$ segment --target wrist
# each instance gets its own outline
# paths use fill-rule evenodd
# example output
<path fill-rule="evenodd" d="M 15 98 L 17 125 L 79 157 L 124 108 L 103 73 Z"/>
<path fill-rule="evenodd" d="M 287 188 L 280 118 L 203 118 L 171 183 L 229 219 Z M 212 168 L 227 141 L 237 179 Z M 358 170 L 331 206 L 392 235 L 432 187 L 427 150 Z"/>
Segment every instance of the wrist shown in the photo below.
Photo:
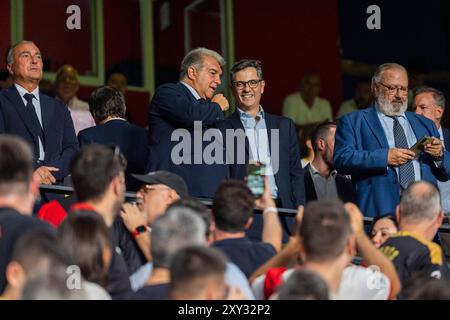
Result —
<path fill-rule="evenodd" d="M 274 206 L 270 206 L 263 209 L 263 214 L 270 213 L 278 213 L 278 211 L 276 207 Z"/>
<path fill-rule="evenodd" d="M 140 225 L 133 229 L 132 233 L 133 237 L 137 237 L 139 235 L 147 231 L 148 230 L 146 226 L 144 225 Z"/>

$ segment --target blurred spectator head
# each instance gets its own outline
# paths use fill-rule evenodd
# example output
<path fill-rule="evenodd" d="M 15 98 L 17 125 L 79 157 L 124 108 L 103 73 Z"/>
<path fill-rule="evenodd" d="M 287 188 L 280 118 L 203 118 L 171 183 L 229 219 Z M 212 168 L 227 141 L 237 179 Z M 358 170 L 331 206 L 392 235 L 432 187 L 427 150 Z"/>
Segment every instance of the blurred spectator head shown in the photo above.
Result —
<path fill-rule="evenodd" d="M 394 233 L 398 232 L 398 225 L 394 215 L 388 215 L 380 216 L 375 218 L 372 225 L 371 236 L 371 240 L 376 248 L 380 248 L 383 243 Z"/>
<path fill-rule="evenodd" d="M 5 296 L 16 299 L 21 297 L 23 288 L 27 282 L 40 276 L 48 275 L 61 270 L 65 273 L 66 269 L 69 265 L 71 261 L 63 252 L 59 246 L 56 237 L 46 232 L 32 232 L 27 234 L 17 242 L 13 252 L 12 258 L 6 268 L 6 272 L 7 286 L 4 293 Z M 66 285 L 67 274 L 62 284 Z"/>
<path fill-rule="evenodd" d="M 187 53 L 181 62 L 180 73 L 180 80 L 181 80 L 194 88 L 201 98 L 206 99 L 211 99 L 213 96 L 217 88 L 221 83 L 220 77 L 222 73 L 222 68 L 225 64 L 225 61 L 221 55 L 214 51 L 206 48 L 196 48 Z"/>
<path fill-rule="evenodd" d="M 109 86 L 104 86 L 96 89 L 91 95 L 89 101 L 89 108 L 92 115 L 96 122 L 97 123 L 101 123 L 111 118 L 125 118 L 126 108 L 124 97 L 122 93 L 117 89 L 113 87 Z"/>
<path fill-rule="evenodd" d="M 328 289 L 327 285 L 323 279 L 315 273 L 311 271 L 307 270 L 297 270 L 292 273 L 284 284 L 277 290 L 278 292 L 277 296 L 278 300 L 328 300 Z"/>
<path fill-rule="evenodd" d="M 214 220 L 216 228 L 229 233 L 237 233 L 244 232 L 251 224 L 253 220 L 253 214 L 255 198 L 246 184 L 242 181 L 234 180 L 230 179 L 225 181 L 220 184 L 214 195 L 212 208 Z"/>
<path fill-rule="evenodd" d="M 413 100 L 412 107 L 415 113 L 422 115 L 426 117 L 434 122 L 437 128 L 440 128 L 441 124 L 441 120 L 446 106 L 446 100 L 444 95 L 441 91 L 431 87 L 423 86 L 419 86 L 414 89 L 414 95 Z"/>
<path fill-rule="evenodd" d="M 127 89 L 127 80 L 126 76 L 122 73 L 118 72 L 114 72 L 109 75 L 109 76 L 106 83 L 108 87 L 109 86 L 119 90 L 122 94 L 124 97 Z"/>
<path fill-rule="evenodd" d="M 314 152 L 314 158 L 320 158 L 327 164 L 329 168 L 333 168 L 333 158 L 335 139 L 336 128 L 337 124 L 334 122 L 325 122 L 318 125 L 314 131 L 312 135 L 311 141 Z"/>
<path fill-rule="evenodd" d="M 409 282 L 405 287 L 402 292 L 404 299 L 409 300 L 450 300 L 450 281 L 447 279 L 441 279 L 431 278 L 425 275 L 415 275 Z"/>
<path fill-rule="evenodd" d="M 14 82 L 22 86 L 29 86 L 36 87 L 38 86 L 43 74 L 43 64 L 42 55 L 39 49 L 33 41 L 22 40 L 9 48 L 7 56 L 7 68 L 12 76 Z"/>
<path fill-rule="evenodd" d="M 32 152 L 29 146 L 23 139 L 16 136 L 2 135 L 0 139 L 0 196 L 5 206 L 8 201 L 8 206 L 12 207 L 24 214 L 31 214 L 35 199 L 39 192 L 39 179 L 33 176 L 32 157 Z"/>
<path fill-rule="evenodd" d="M 225 298 L 226 290 L 225 278 L 226 264 L 226 259 L 222 253 L 213 248 L 197 246 L 189 246 L 178 251 L 174 256 L 170 265 L 171 286 L 170 291 L 170 298 L 177 300 L 193 299 L 196 300 L 220 300 Z"/>
<path fill-rule="evenodd" d="M 67 105 L 73 97 L 74 98 L 79 89 L 80 85 L 78 77 L 78 73 L 75 68 L 69 65 L 64 65 L 58 69 L 56 73 L 56 78 L 54 84 L 55 92 L 58 97 Z"/>
<path fill-rule="evenodd" d="M 317 263 L 331 263 L 335 261 L 341 261 L 343 265 L 347 265 L 351 260 L 355 252 L 355 244 L 349 217 L 342 202 L 338 200 L 322 200 L 309 202 L 305 208 L 302 222 L 298 231 L 304 256 L 302 260 Z"/>
<path fill-rule="evenodd" d="M 390 116 L 397 116 L 402 114 L 407 110 L 408 104 L 408 78 L 406 69 L 402 66 L 396 63 L 386 63 L 379 66 L 372 77 L 372 90 L 377 107 L 383 114 Z"/>
<path fill-rule="evenodd" d="M 153 262 L 154 268 L 169 268 L 170 264 L 175 253 L 182 248 L 192 245 L 206 245 L 205 237 L 206 227 L 202 219 L 194 212 L 190 209 L 181 207 L 175 207 L 168 210 L 166 213 L 155 220 L 152 225 L 151 242 L 151 250 L 153 257 Z"/>
<path fill-rule="evenodd" d="M 370 79 L 361 79 L 357 81 L 355 90 L 355 94 L 354 99 L 357 106 L 360 109 L 368 107 L 372 102 L 373 100 L 373 96 L 371 88 L 371 83 Z"/>
<path fill-rule="evenodd" d="M 13 84 L 13 80 L 11 74 L 5 69 L 1 70 L 0 71 L 0 90 L 3 89 L 11 87 Z"/>
<path fill-rule="evenodd" d="M 143 184 L 142 186 L 138 191 L 136 195 L 139 209 L 147 214 L 149 224 L 151 224 L 156 218 L 164 213 L 169 205 L 181 198 L 183 199 L 188 197 L 187 185 L 181 177 L 176 174 L 163 170 L 140 175 L 134 173 L 132 176 Z"/>
<path fill-rule="evenodd" d="M 434 237 L 443 220 L 444 214 L 441 205 L 439 192 L 435 186 L 428 182 L 424 181 L 417 181 L 412 183 L 402 192 L 400 202 L 396 210 L 396 218 L 398 222 L 400 230 L 402 230 L 407 227 L 417 229 L 423 234 L 425 238 L 431 241 Z"/>
<path fill-rule="evenodd" d="M 209 245 L 211 243 L 214 241 L 212 232 L 213 232 L 215 227 L 212 221 L 212 213 L 208 207 L 201 202 L 195 199 L 187 198 L 183 198 L 185 199 L 180 199 L 171 204 L 168 208 L 169 209 L 176 207 L 181 207 L 190 209 L 201 217 L 204 222 L 206 227 L 205 236 Z"/>
<path fill-rule="evenodd" d="M 59 238 L 58 240 L 61 245 L 64 252 L 70 256 L 74 264 L 80 268 L 81 274 L 85 280 L 96 283 L 103 287 L 108 286 L 108 272 L 112 254 L 112 248 L 109 230 L 102 217 L 94 212 L 75 212 L 68 215 L 58 230 Z"/>
<path fill-rule="evenodd" d="M 72 180 L 78 201 L 83 202 L 89 201 L 96 202 L 105 201 L 113 204 L 114 210 L 117 214 L 124 199 L 125 189 L 125 183 L 124 172 L 126 165 L 126 161 L 118 147 L 112 148 L 102 145 L 93 144 L 84 147 L 76 154 L 71 163 L 71 168 Z"/>
<path fill-rule="evenodd" d="M 22 300 L 85 300 L 89 298 L 84 286 L 72 289 L 67 286 L 67 274 L 62 269 L 58 269 L 53 272 L 41 275 L 28 281 L 24 287 L 23 291 Z"/>
<path fill-rule="evenodd" d="M 300 84 L 300 91 L 302 96 L 305 100 L 312 101 L 317 97 L 319 96 L 321 87 L 321 80 L 320 76 L 316 73 L 306 73 L 303 77 Z"/>

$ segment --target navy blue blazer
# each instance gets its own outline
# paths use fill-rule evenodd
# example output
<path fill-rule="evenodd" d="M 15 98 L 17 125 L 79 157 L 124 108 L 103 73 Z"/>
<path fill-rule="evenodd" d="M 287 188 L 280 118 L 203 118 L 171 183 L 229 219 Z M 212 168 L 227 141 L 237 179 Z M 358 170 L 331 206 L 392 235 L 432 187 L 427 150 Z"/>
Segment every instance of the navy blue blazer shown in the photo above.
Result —
<path fill-rule="evenodd" d="M 366 109 L 345 115 L 341 118 L 337 128 L 334 155 L 334 167 L 342 174 L 351 174 L 353 183 L 356 187 L 357 203 L 363 213 L 367 216 L 374 217 L 394 212 L 400 198 L 400 188 L 396 172 L 393 167 L 388 166 L 387 159 L 389 147 L 388 142 L 375 108 L 373 105 Z M 437 167 L 430 156 L 422 152 L 419 158 L 422 179 L 437 185 L 437 180 L 446 181 L 450 178 L 450 155 L 449 151 L 444 151 L 441 169 Z M 407 111 L 405 114 L 418 140 L 424 136 L 433 136 L 439 138 L 439 134 L 436 127 L 432 121 L 420 115 Z"/>
<path fill-rule="evenodd" d="M 212 142 L 194 141 L 194 121 L 202 121 L 203 133 L 210 128 L 216 128 L 217 123 L 224 120 L 223 113 L 219 105 L 203 99 L 197 100 L 187 88 L 182 83 L 172 84 L 168 83 L 158 87 L 152 99 L 149 110 L 149 137 L 150 153 L 148 165 L 148 171 L 165 170 L 178 174 L 185 180 L 190 195 L 194 197 L 202 197 L 211 198 L 221 181 L 229 176 L 226 164 L 207 164 L 203 162 L 199 164 L 194 164 L 194 156 L 201 159 L 206 146 Z M 178 155 L 184 155 L 188 160 L 181 163 L 173 162 L 171 156 L 172 150 Z M 176 146 L 180 147 L 181 140 L 187 143 L 191 150 L 186 149 L 178 153 Z M 171 139 L 172 135 L 176 129 L 179 129 L 174 136 L 173 141 Z M 224 152 L 223 144 L 220 152 Z"/>
<path fill-rule="evenodd" d="M 446 150 L 450 150 L 450 129 L 442 127 L 444 141 L 444 145 Z"/>
<path fill-rule="evenodd" d="M 146 129 L 138 127 L 124 120 L 118 119 L 114 119 L 102 124 L 84 129 L 78 133 L 78 139 L 81 146 L 92 144 L 94 143 L 106 145 L 113 145 L 118 146 L 125 157 L 127 161 L 126 175 L 127 185 L 127 189 L 135 191 L 139 188 L 140 183 L 131 178 L 129 174 L 142 174 L 146 173 L 146 169 L 148 158 L 148 133 Z"/>
<path fill-rule="evenodd" d="M 62 181 L 69 173 L 69 168 L 71 160 L 78 150 L 78 145 L 71 116 L 67 107 L 61 102 L 44 94 L 40 93 L 40 101 L 44 135 L 44 144 L 45 158 L 42 165 L 56 167 L 60 169 L 53 174 L 57 180 Z M 14 85 L 13 87 L 0 91 L 0 133 L 17 135 L 26 140 L 35 151 L 38 146 L 38 137 L 33 134 L 31 119 L 29 117 L 22 99 Z M 34 159 L 35 168 L 37 165 L 36 159 Z"/>
<path fill-rule="evenodd" d="M 300 205 L 305 203 L 304 173 L 301 165 L 298 141 L 295 126 L 292 120 L 281 116 L 265 113 L 265 120 L 268 134 L 269 146 L 272 155 L 273 147 L 271 144 L 271 129 L 279 129 L 279 168 L 275 175 L 275 180 L 278 188 L 279 198 L 283 208 L 295 209 Z M 246 164 L 238 164 L 237 153 L 237 146 L 235 144 L 233 164 L 229 164 L 230 177 L 236 179 L 243 180 L 246 175 Z M 229 129 L 244 129 L 238 110 L 236 111 L 221 125 L 222 131 Z M 238 139 L 237 143 L 245 144 L 245 159 L 248 163 L 249 155 L 249 147 L 247 137 L 244 141 Z"/>

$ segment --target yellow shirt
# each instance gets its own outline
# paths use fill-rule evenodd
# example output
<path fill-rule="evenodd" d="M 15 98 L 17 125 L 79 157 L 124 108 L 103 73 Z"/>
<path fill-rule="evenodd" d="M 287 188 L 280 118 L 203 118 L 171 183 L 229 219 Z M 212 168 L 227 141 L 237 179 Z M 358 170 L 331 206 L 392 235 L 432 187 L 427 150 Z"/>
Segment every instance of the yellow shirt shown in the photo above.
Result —
<path fill-rule="evenodd" d="M 283 103 L 283 115 L 293 120 L 295 124 L 299 125 L 303 125 L 315 123 L 319 123 L 327 120 L 330 121 L 332 120 L 332 110 L 330 104 L 328 100 L 317 97 L 315 99 L 312 108 L 308 107 L 302 98 L 300 93 L 296 92 L 286 97 Z"/>

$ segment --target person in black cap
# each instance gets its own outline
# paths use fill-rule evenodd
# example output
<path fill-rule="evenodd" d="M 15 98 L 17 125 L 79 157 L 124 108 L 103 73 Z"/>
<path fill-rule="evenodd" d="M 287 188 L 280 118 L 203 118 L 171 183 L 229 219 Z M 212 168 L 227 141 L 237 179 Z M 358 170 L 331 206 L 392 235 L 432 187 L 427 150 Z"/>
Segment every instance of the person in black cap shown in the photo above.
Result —
<path fill-rule="evenodd" d="M 185 198 L 189 197 L 186 183 L 179 175 L 166 171 L 155 171 L 144 175 L 134 174 L 132 176 L 143 184 L 136 194 L 137 200 L 137 206 L 141 212 L 145 213 L 147 220 L 147 225 L 151 225 L 154 220 L 165 212 L 168 206 L 180 198 Z"/>

